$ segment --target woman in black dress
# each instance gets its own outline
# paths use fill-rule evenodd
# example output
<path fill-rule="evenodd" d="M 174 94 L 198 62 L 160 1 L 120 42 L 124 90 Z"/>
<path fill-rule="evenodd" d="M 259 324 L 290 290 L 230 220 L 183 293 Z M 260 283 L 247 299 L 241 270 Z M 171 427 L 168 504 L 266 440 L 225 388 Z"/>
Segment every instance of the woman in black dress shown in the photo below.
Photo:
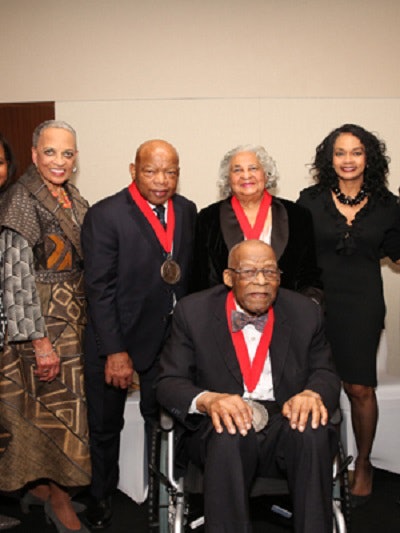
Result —
<path fill-rule="evenodd" d="M 353 506 L 365 503 L 370 497 L 372 490 L 372 466 L 370 462 L 370 454 L 376 429 L 378 412 L 375 390 L 377 384 L 376 367 L 376 354 L 381 332 L 384 325 L 385 307 L 380 266 L 380 259 L 387 256 L 396 263 L 400 263 L 400 209 L 397 198 L 387 188 L 387 179 L 389 158 L 385 155 L 386 145 L 375 136 L 358 125 L 346 124 L 332 131 L 317 148 L 314 163 L 312 168 L 316 185 L 302 191 L 298 203 L 313 212 L 318 264 L 321 268 L 325 297 L 327 331 L 338 371 L 351 404 L 352 422 L 358 451 L 352 488 Z"/>

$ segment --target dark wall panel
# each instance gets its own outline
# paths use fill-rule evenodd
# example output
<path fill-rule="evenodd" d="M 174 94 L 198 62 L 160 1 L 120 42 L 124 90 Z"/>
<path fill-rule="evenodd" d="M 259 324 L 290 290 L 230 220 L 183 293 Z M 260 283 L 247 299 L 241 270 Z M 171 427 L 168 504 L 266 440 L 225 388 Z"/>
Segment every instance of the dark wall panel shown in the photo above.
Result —
<path fill-rule="evenodd" d="M 18 165 L 17 174 L 20 176 L 31 163 L 31 156 L 32 134 L 35 127 L 44 121 L 55 118 L 55 102 L 30 102 L 28 103 L 0 103 L 0 131 L 9 141 L 16 156 Z"/>

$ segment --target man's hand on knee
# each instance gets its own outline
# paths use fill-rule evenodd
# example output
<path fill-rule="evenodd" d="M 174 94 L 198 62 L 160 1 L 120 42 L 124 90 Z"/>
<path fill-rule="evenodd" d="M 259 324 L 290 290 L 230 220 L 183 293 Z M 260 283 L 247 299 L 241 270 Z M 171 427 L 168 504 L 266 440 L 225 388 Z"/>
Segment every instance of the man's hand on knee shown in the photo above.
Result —
<path fill-rule="evenodd" d="M 242 436 L 246 436 L 252 425 L 252 409 L 243 399 L 240 395 L 227 394 L 210 392 L 205 392 L 198 397 L 196 404 L 197 409 L 201 412 L 206 413 L 211 417 L 214 427 L 217 433 L 223 433 L 224 425 L 230 434 L 235 434 L 238 430 Z"/>
<path fill-rule="evenodd" d="M 284 405 L 281 413 L 288 419 L 292 429 L 298 429 L 301 433 L 305 430 L 309 416 L 311 415 L 311 425 L 314 430 L 321 425 L 326 425 L 328 421 L 328 412 L 319 394 L 311 390 L 304 390 L 303 392 L 296 395 L 289 399 Z"/>

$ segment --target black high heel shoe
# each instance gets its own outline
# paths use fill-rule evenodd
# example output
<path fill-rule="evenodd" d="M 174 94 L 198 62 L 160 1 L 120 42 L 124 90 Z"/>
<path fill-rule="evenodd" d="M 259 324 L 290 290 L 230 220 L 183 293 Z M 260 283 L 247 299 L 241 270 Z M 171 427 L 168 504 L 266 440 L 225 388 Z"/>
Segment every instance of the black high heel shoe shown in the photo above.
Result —
<path fill-rule="evenodd" d="M 28 490 L 20 500 L 20 506 L 22 513 L 27 514 L 31 513 L 31 507 L 44 507 L 45 501 L 31 493 Z M 72 505 L 76 513 L 80 513 L 86 510 L 86 506 L 81 503 L 72 501 Z"/>
<path fill-rule="evenodd" d="M 372 493 L 370 493 L 366 495 L 358 495 L 350 494 L 351 507 L 354 508 L 360 507 L 364 505 L 369 502 L 372 496 Z"/>
<path fill-rule="evenodd" d="M 370 501 L 372 497 L 372 489 L 371 492 L 365 495 L 360 495 L 354 494 L 350 492 L 350 499 L 352 508 L 356 508 L 360 507 L 364 505 Z M 370 466 L 371 476 L 371 483 L 373 486 L 374 471 L 372 465 Z"/>
<path fill-rule="evenodd" d="M 53 509 L 49 500 L 47 500 L 44 505 L 44 509 L 46 517 L 47 524 L 53 523 L 59 533 L 90 533 L 88 529 L 84 525 L 81 521 L 81 527 L 77 530 L 73 530 L 66 527 L 58 518 Z"/>

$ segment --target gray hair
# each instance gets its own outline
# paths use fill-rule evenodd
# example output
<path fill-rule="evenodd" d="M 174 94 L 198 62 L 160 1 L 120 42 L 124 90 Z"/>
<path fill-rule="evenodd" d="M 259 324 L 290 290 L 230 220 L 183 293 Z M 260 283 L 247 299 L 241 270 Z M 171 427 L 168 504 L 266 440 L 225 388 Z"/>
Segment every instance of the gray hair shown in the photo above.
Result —
<path fill-rule="evenodd" d="M 267 189 L 274 188 L 279 175 L 275 161 L 272 158 L 267 152 L 263 146 L 257 145 L 252 145 L 240 145 L 226 153 L 220 164 L 219 173 L 219 177 L 217 181 L 217 184 L 219 188 L 221 199 L 224 199 L 231 195 L 231 188 L 229 183 L 230 163 L 232 158 L 239 153 L 244 152 L 254 152 L 264 171 L 266 177 L 265 188 Z"/>
<path fill-rule="evenodd" d="M 38 125 L 35 129 L 33 133 L 32 140 L 32 147 L 37 148 L 38 143 L 40 136 L 45 129 L 52 128 L 57 128 L 66 130 L 72 133 L 74 137 L 75 143 L 75 148 L 77 144 L 77 137 L 76 132 L 67 122 L 60 120 L 47 120 Z"/>

